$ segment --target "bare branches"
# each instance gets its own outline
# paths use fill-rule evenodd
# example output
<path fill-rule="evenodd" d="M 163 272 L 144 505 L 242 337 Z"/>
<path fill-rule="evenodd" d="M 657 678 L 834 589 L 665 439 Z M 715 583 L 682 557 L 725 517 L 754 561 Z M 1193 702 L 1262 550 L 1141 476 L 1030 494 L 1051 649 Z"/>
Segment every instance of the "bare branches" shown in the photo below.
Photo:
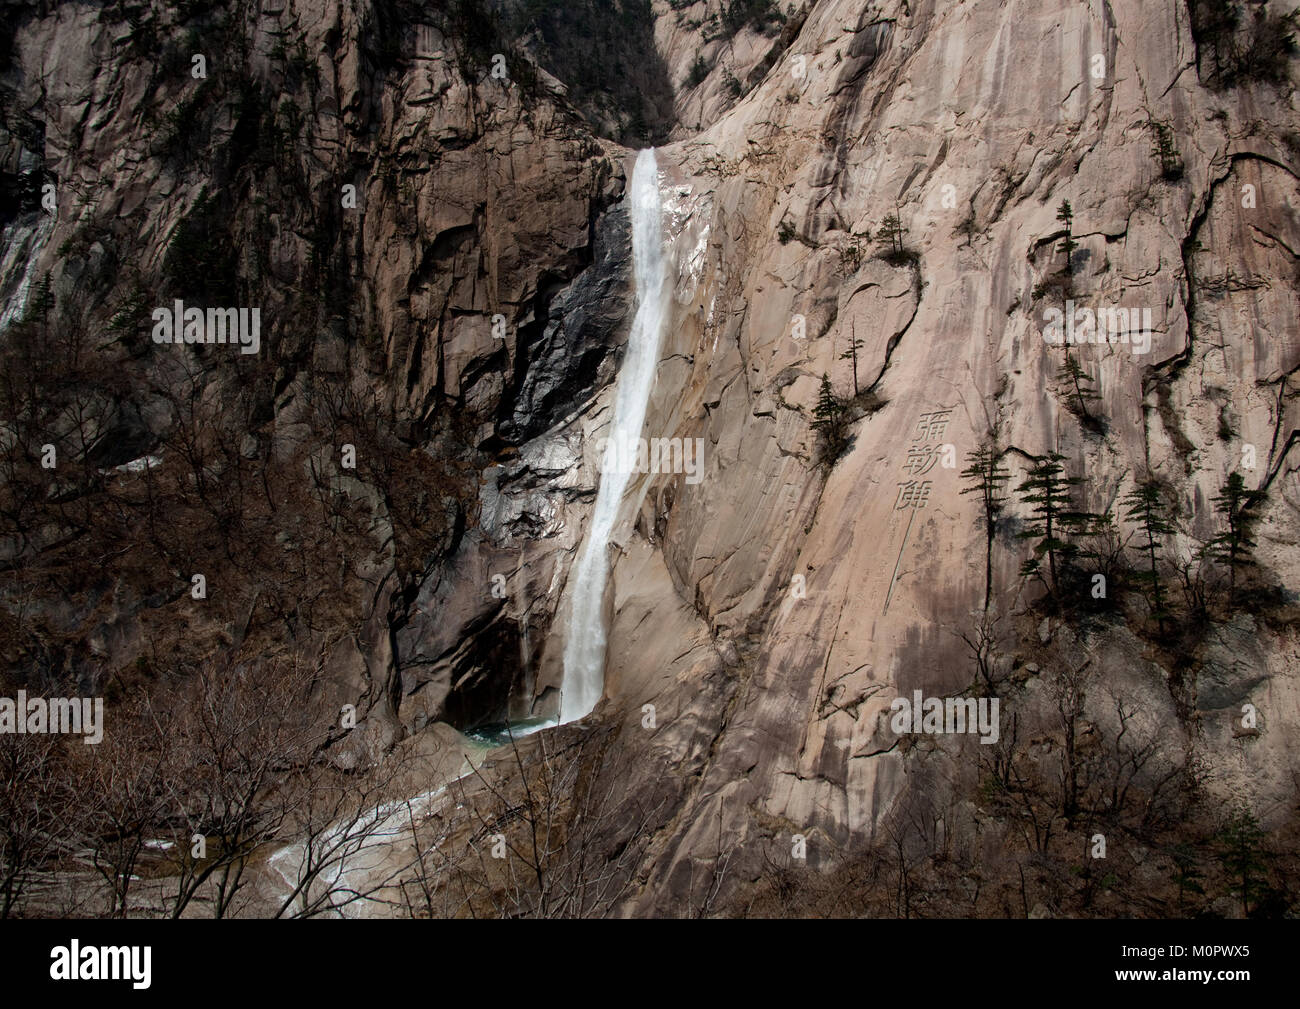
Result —
<path fill-rule="evenodd" d="M 80 793 L 76 779 L 66 773 L 55 773 L 55 767 L 65 765 L 59 739 L 48 735 L 0 735 L 0 919 L 22 913 L 28 888 L 40 870 L 66 857 L 75 848 L 81 816 Z"/>
<path fill-rule="evenodd" d="M 615 913 L 629 891 L 636 866 L 664 812 L 665 802 L 626 795 L 627 757 L 610 762 L 611 735 L 604 731 L 567 741 L 547 732 L 511 743 L 501 762 L 474 769 L 449 787 L 443 800 L 416 826 L 417 852 L 402 888 L 410 914 L 476 917 L 604 917 Z M 725 872 L 725 855 L 717 866 Z"/>

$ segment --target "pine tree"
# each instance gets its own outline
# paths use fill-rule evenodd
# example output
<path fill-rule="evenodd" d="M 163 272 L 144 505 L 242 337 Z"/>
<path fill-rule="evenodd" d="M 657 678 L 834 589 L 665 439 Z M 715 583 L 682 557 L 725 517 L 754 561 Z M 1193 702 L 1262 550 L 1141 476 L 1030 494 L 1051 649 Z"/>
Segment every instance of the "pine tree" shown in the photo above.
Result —
<path fill-rule="evenodd" d="M 49 276 L 45 275 L 31 285 L 28 297 L 24 309 L 23 322 L 34 323 L 39 321 L 42 340 L 48 337 L 49 314 L 55 303 Z"/>
<path fill-rule="evenodd" d="M 862 349 L 864 345 L 861 339 L 856 338 L 853 327 L 853 323 L 851 321 L 851 337 L 849 348 L 840 355 L 839 360 L 851 360 L 852 365 L 854 396 L 859 395 L 858 374 L 858 351 Z"/>
<path fill-rule="evenodd" d="M 1240 473 L 1234 471 L 1228 477 L 1220 491 L 1213 499 L 1214 507 L 1224 518 L 1227 524 L 1226 530 L 1211 540 L 1207 546 L 1206 555 L 1228 566 L 1230 579 L 1229 604 L 1235 606 L 1238 571 L 1254 565 L 1253 552 L 1256 544 L 1253 538 L 1253 530 L 1260 516 L 1250 509 L 1264 497 L 1261 492 L 1248 490 Z"/>
<path fill-rule="evenodd" d="M 853 234 L 848 240 L 840 252 L 841 265 L 848 273 L 854 273 L 860 268 L 863 258 L 862 238 L 870 240 L 871 236 L 869 231 L 864 235 Z"/>
<path fill-rule="evenodd" d="M 1249 899 L 1256 893 L 1264 869 L 1262 847 L 1263 833 L 1255 817 L 1249 810 L 1242 808 L 1235 812 L 1227 821 L 1218 836 L 1218 857 L 1224 868 L 1240 885 L 1243 915 L 1249 915 Z"/>
<path fill-rule="evenodd" d="M 1066 559 L 1077 553 L 1077 548 L 1062 536 L 1069 528 L 1079 524 L 1082 514 L 1073 508 L 1070 488 L 1081 483 L 1080 479 L 1065 476 L 1061 462 L 1067 458 L 1055 451 L 1033 458 L 1027 477 L 1016 490 L 1030 507 L 1036 522 L 1020 534 L 1020 538 L 1035 539 L 1034 556 L 1022 564 L 1022 575 L 1039 574 L 1041 556 L 1048 557 L 1051 591 L 1056 592 L 1058 584 L 1058 558 Z"/>
<path fill-rule="evenodd" d="M 1058 249 L 1065 254 L 1065 272 L 1067 276 L 1072 276 L 1073 270 L 1073 254 L 1078 247 L 1072 236 L 1073 213 L 1071 205 L 1068 200 L 1062 200 L 1056 216 L 1057 220 L 1063 223 L 1065 228 L 1065 237 Z"/>
<path fill-rule="evenodd" d="M 1096 419 L 1088 410 L 1087 402 L 1100 400 L 1101 396 L 1093 389 L 1094 382 L 1078 361 L 1072 355 L 1067 345 L 1064 367 L 1057 375 L 1057 380 L 1066 384 L 1068 388 L 1068 396 L 1072 398 L 1082 420 L 1090 424 L 1096 424 Z"/>
<path fill-rule="evenodd" d="M 1170 851 L 1174 869 L 1171 880 L 1178 886 L 1178 904 L 1180 911 L 1185 908 L 1185 893 L 1204 894 L 1204 889 L 1198 881 L 1203 878 L 1203 874 L 1198 868 L 1194 849 L 1188 844 L 1177 844 Z"/>
<path fill-rule="evenodd" d="M 971 483 L 961 490 L 961 494 L 976 493 L 980 495 L 981 507 L 986 537 L 986 585 L 985 610 L 989 607 L 991 599 L 992 574 L 991 555 L 996 532 L 996 525 L 1007 499 L 1003 492 L 1003 486 L 1010 478 L 1010 472 L 1001 464 L 1002 454 L 998 449 L 995 436 L 990 436 L 987 442 L 967 455 L 968 466 L 960 475 Z"/>
<path fill-rule="evenodd" d="M 904 254 L 903 237 L 906 233 L 906 229 L 902 226 L 899 215 L 895 213 L 888 216 L 884 219 L 876 236 L 878 241 L 888 242 L 890 246 L 890 257 L 896 260 L 902 258 Z"/>
<path fill-rule="evenodd" d="M 824 373 L 821 383 L 817 405 L 814 409 L 814 420 L 812 427 L 822 435 L 825 441 L 825 461 L 830 465 L 839 456 L 845 445 L 845 404 L 835 395 L 828 376 Z"/>
<path fill-rule="evenodd" d="M 1152 612 L 1162 630 L 1169 614 L 1165 606 L 1158 568 L 1161 539 L 1175 532 L 1169 517 L 1169 512 L 1158 481 L 1149 477 L 1125 497 L 1123 503 L 1126 508 L 1125 517 L 1139 524 L 1139 533 L 1144 539 L 1136 547 L 1147 556 L 1149 569 L 1135 573 L 1134 578 L 1152 587 Z"/>

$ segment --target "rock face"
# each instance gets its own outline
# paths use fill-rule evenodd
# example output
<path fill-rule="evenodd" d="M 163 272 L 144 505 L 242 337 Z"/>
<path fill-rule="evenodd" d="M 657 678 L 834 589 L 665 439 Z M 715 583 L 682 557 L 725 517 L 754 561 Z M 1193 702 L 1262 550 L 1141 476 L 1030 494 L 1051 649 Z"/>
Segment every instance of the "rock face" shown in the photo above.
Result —
<path fill-rule="evenodd" d="M 1151 745 L 1130 778 L 1155 807 L 1159 782 L 1195 765 L 1198 802 L 1245 805 L 1278 830 L 1295 806 L 1295 757 L 1286 740 L 1300 722 L 1293 594 L 1298 575 L 1295 444 L 1300 190 L 1294 89 L 1258 73 L 1224 87 L 1182 0 L 1121 4 L 821 0 L 780 11 L 653 0 L 644 130 L 670 139 L 658 152 L 675 298 L 645 436 L 703 440 L 703 473 L 634 476 L 613 540 L 606 698 L 583 727 L 599 732 L 621 792 L 648 807 L 618 914 L 736 910 L 778 870 L 834 872 L 896 833 L 927 796 L 928 840 L 978 862 L 982 846 L 1024 845 L 983 787 L 1009 767 L 1072 767 L 1086 738 L 1108 782 L 1134 733 Z M 22 210 L 5 215 L 4 318 L 21 318 L 41 277 L 123 378 L 96 420 L 104 433 L 86 457 L 107 469 L 171 443 L 182 419 L 157 389 L 197 370 L 251 456 L 297 480 L 321 467 L 342 497 L 364 503 L 371 522 L 322 619 L 287 623 L 298 642 L 318 651 L 340 703 L 358 703 L 363 731 L 339 745 L 352 761 L 412 736 L 530 717 L 554 715 L 562 672 L 566 580 L 598 482 L 596 454 L 633 300 L 627 215 L 620 203 L 630 150 L 625 97 L 576 77 L 572 21 L 557 16 L 520 43 L 410 3 L 292 0 L 274 12 L 247 3 L 189 13 L 23 5 L 1 84 L 0 192 L 22 194 Z M 1116 517 L 1121 541 L 1135 529 L 1121 502 L 1143 481 L 1158 480 L 1177 528 L 1161 542 L 1179 632 L 1155 618 L 1132 574 L 1055 593 L 1020 573 L 1034 516 L 1016 487 L 1047 452 L 1061 453 L 1079 507 Z M 226 304 L 261 304 L 264 352 L 251 364 L 149 342 L 146 312 L 203 282 Z M 1230 471 L 1259 491 L 1254 611 L 1224 604 L 1223 567 L 1195 562 L 1224 524 L 1213 503 Z M 891 702 L 926 695 L 998 694 L 1006 767 L 978 740 L 920 739 L 891 729 Z M 120 571 L 111 609 L 60 618 L 71 637 L 127 626 L 98 650 L 92 678 L 137 661 L 154 581 Z M 1047 342 L 1054 314 L 1131 310 L 1110 340 L 1071 348 L 1094 398 L 1062 381 L 1063 349 Z M 988 541 L 967 455 L 993 443 L 1008 472 L 1007 503 Z M 847 406 L 847 447 L 832 461 L 815 424 L 823 375 Z M 371 460 L 349 473 L 334 453 L 358 415 L 383 419 Z M 34 203 L 42 178 L 57 183 L 53 218 Z M 1061 814 L 1061 834 L 1091 832 L 1074 808 Z M 377 462 L 401 457 L 414 468 L 407 484 Z M 191 76 L 190 53 L 208 53 L 208 79 Z M 1215 600 L 1198 620 L 1199 569 Z M 344 406 L 317 409 L 326 379 Z M 43 556 L 14 541 L 7 556 Z M 283 550 L 307 551 L 298 529 Z"/>
<path fill-rule="evenodd" d="M 520 360 L 516 368 L 518 386 L 503 402 L 509 405 L 509 416 L 499 427 L 502 436 L 516 443 L 527 442 L 551 430 L 569 417 L 612 379 L 614 361 L 609 351 L 616 342 L 629 305 L 628 285 L 630 242 L 626 210 L 621 207 L 604 215 L 594 231 L 592 264 L 549 300 L 545 316 L 536 320 L 531 338 L 520 350 Z"/>
<path fill-rule="evenodd" d="M 1285 376 L 1293 370 L 1295 185 L 1294 152 L 1285 150 L 1294 112 L 1290 88 L 1216 92 L 1201 86 L 1184 5 L 1091 11 L 1073 4 L 814 6 L 796 40 L 754 92 L 704 133 L 668 148 L 698 190 L 711 192 L 708 258 L 697 301 L 683 307 L 675 349 L 695 365 L 679 386 L 676 363 L 665 364 L 657 422 L 677 434 L 707 437 L 708 476 L 694 488 L 677 482 L 660 544 L 678 598 L 688 599 L 713 640 L 751 649 L 732 703 L 704 717 L 720 724 L 696 799 L 638 906 L 647 911 L 707 846 L 719 818 L 751 854 L 773 835 L 766 822 L 819 839 L 823 853 L 866 843 L 914 773 L 886 724 L 893 697 L 958 692 L 972 681 L 972 660 L 960 638 L 983 606 L 983 551 L 975 502 L 954 470 L 926 465 L 936 441 L 964 456 L 995 426 L 1018 484 L 1025 453 L 1061 452 L 1084 480 L 1082 503 L 1100 512 L 1150 474 L 1167 485 L 1187 526 L 1168 550 L 1187 557 L 1217 524 L 1209 502 L 1249 445 L 1258 453 L 1247 483 L 1270 488 L 1260 528 L 1260 552 L 1278 585 L 1292 582 L 1294 485 L 1285 453 L 1296 422 Z M 1222 687 L 1210 641 L 1189 745 L 1213 768 L 1207 788 L 1224 803 L 1242 796 L 1278 809 L 1294 796 L 1288 759 L 1253 740 L 1243 748 L 1224 739 L 1242 702 L 1293 713 L 1297 686 L 1287 661 L 1293 630 L 1262 631 L 1258 652 Z M 1057 389 L 1061 355 L 1041 337 L 1054 296 L 1036 291 L 1056 266 L 1061 199 L 1074 210 L 1073 298 L 1079 305 L 1150 307 L 1153 333 L 1147 355 L 1118 344 L 1079 346 L 1074 352 L 1097 386 L 1106 435 L 1092 433 Z M 823 482 L 811 464 L 812 378 L 826 371 L 840 390 L 855 383 L 842 353 L 858 337 L 858 381 L 886 404 L 854 427 L 852 445 Z M 1016 570 L 1024 554 L 1010 534 L 1026 511 L 1015 503 L 993 557 L 994 609 L 1010 621 L 1025 602 Z M 857 235 L 876 231 L 891 212 L 902 220 L 915 261 L 895 265 L 858 255 Z M 698 702 L 690 680 L 672 642 L 654 657 L 670 671 L 656 702 L 672 712 Z M 1171 181 L 1152 154 L 1151 120 L 1171 124 L 1182 176 Z M 1082 662 L 1110 638 L 1101 630 L 1053 651 L 1055 663 Z M 1103 718 L 1101 690 L 1088 696 L 1089 716 Z M 1131 681 L 1140 672 L 1123 663 L 1107 670 Z M 794 574 L 806 580 L 806 597 L 790 591 Z"/>
<path fill-rule="evenodd" d="M 620 209 L 623 152 L 597 140 L 544 79 L 493 84 L 447 18 L 396 20 L 409 11 L 394 5 L 301 5 L 266 14 L 244 4 L 225 12 L 196 4 L 179 13 L 145 4 L 120 12 L 20 7 L 6 82 L 3 170 L 6 189 L 24 196 L 7 228 L 2 285 L 8 321 L 29 312 L 33 281 L 46 281 L 62 309 L 99 334 L 103 368 L 122 368 L 126 387 L 110 400 L 87 459 L 104 468 L 141 457 L 175 433 L 179 417 L 151 388 L 199 377 L 207 404 L 223 403 L 255 467 L 276 462 L 292 470 L 302 447 L 318 455 L 344 491 L 376 512 L 365 579 L 339 585 L 346 621 L 311 646 L 331 650 L 327 638 L 361 636 L 325 662 L 385 720 L 421 726 L 426 716 L 395 710 L 426 681 L 416 673 L 440 654 L 393 654 L 392 634 L 433 647 L 432 615 L 416 607 L 423 573 L 445 560 L 423 594 L 471 566 L 456 544 L 478 521 L 476 477 L 463 472 L 415 489 L 422 499 L 411 520 L 423 532 L 446 529 L 411 553 L 402 549 L 398 500 L 368 473 L 363 443 L 358 482 L 340 470 L 336 454 L 364 417 L 383 426 L 371 462 L 386 468 L 396 452 L 474 463 L 480 445 L 492 454 L 522 444 L 578 411 L 611 378 L 626 294 L 626 220 Z M 220 359 L 150 343 L 149 311 L 175 296 L 197 304 L 258 304 L 264 350 L 241 376 Z M 436 712 L 465 726 L 501 713 L 511 681 L 483 690 L 481 701 L 464 702 L 462 684 Z M 498 640 L 468 661 L 497 675 L 503 650 L 518 664 L 517 649 Z M 45 179 L 55 183 L 54 214 L 39 209 Z M 127 586 L 119 606 L 137 610 L 136 586 Z M 322 411 L 344 425 L 333 432 L 321 428 Z M 203 71 L 192 69 L 189 49 L 207 58 Z M 465 626 L 481 627 L 491 614 L 475 612 Z M 483 581 L 466 594 L 492 600 Z M 127 652 L 110 657 L 114 665 L 138 658 Z"/>

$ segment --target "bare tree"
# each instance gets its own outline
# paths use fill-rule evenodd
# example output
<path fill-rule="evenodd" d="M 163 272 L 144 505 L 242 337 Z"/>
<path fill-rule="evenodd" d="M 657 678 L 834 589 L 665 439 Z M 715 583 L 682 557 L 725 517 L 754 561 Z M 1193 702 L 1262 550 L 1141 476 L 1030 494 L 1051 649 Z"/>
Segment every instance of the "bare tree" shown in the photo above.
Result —
<path fill-rule="evenodd" d="M 169 798 L 169 775 L 173 765 L 173 737 L 167 727 L 171 717 L 162 711 L 155 718 L 145 701 L 125 702 L 114 711 L 114 724 L 99 745 L 86 748 L 94 751 L 88 761 L 85 799 L 89 813 L 87 827 L 90 841 L 92 864 L 106 885 L 107 916 L 126 917 L 130 909 L 129 896 L 139 865 L 167 810 Z"/>
<path fill-rule="evenodd" d="M 214 918 L 227 917 L 246 882 L 245 872 L 254 853 L 282 836 L 295 811 L 293 787 L 327 738 L 327 724 L 312 701 L 313 671 L 296 656 L 255 666 L 213 661 L 194 671 L 180 688 L 179 716 L 173 729 L 182 758 L 168 782 L 171 816 L 176 824 L 174 845 L 179 855 L 170 915 L 180 917 L 200 893 L 210 901 Z M 201 839 L 202 857 L 194 856 L 194 839 Z"/>
<path fill-rule="evenodd" d="M 704 879 L 704 889 L 698 905 L 695 904 L 696 864 L 692 862 L 687 906 L 693 908 L 692 916 L 698 918 L 706 918 L 713 912 L 725 881 L 727 872 L 734 853 L 734 848 L 723 847 L 723 806 L 720 800 L 717 809 L 717 820 L 716 841 L 712 856 L 708 861 L 707 873 Z"/>
<path fill-rule="evenodd" d="M 965 644 L 975 664 L 976 671 L 990 694 L 995 694 L 994 672 L 1001 634 L 1000 629 L 1001 618 L 992 609 L 984 608 L 973 613 L 971 626 L 967 629 L 959 630 L 954 632 Z"/>
<path fill-rule="evenodd" d="M 1116 731 L 1104 750 L 1097 780 L 1103 784 L 1102 804 L 1106 810 L 1128 822 L 1139 832 L 1146 832 L 1159 823 L 1167 822 L 1173 812 L 1170 804 L 1181 786 L 1186 784 L 1194 766 L 1190 741 L 1184 740 L 1175 750 L 1175 759 L 1168 759 L 1166 734 L 1158 723 L 1143 734 L 1135 721 L 1137 709 L 1130 700 L 1113 690 L 1109 693 L 1115 710 Z"/>
<path fill-rule="evenodd" d="M 21 914 L 28 887 L 38 873 L 72 851 L 81 815 L 76 781 L 67 772 L 63 748 L 68 744 L 57 736 L 45 734 L 0 735 L 0 919 Z"/>
<path fill-rule="evenodd" d="M 1079 812 L 1081 787 L 1081 760 L 1078 735 L 1079 724 L 1083 714 L 1090 677 L 1088 670 L 1092 663 L 1090 658 L 1076 669 L 1064 671 L 1057 677 L 1053 688 L 1063 736 L 1063 741 L 1059 780 L 1061 800 L 1061 811 L 1068 821 Z"/>
<path fill-rule="evenodd" d="M 504 765 L 476 769 L 447 788 L 447 799 L 423 818 L 413 872 L 402 882 L 409 912 L 423 915 L 557 918 L 605 917 L 615 913 L 629 892 L 635 869 L 666 806 L 666 799 L 626 794 L 629 755 L 610 761 L 612 730 L 601 730 L 572 740 L 542 732 L 523 743 L 512 738 Z M 725 853 L 715 867 L 714 897 L 727 861 Z"/>
<path fill-rule="evenodd" d="M 299 918 L 343 915 L 366 904 L 391 909 L 401 907 L 402 881 L 418 860 L 409 850 L 407 827 L 410 819 L 408 800 L 395 797 L 403 761 L 395 754 L 391 758 L 346 772 L 323 763 L 313 766 L 301 781 L 294 782 L 288 799 L 293 805 L 293 842 L 272 856 L 272 861 L 290 888 L 278 897 L 273 916 Z"/>

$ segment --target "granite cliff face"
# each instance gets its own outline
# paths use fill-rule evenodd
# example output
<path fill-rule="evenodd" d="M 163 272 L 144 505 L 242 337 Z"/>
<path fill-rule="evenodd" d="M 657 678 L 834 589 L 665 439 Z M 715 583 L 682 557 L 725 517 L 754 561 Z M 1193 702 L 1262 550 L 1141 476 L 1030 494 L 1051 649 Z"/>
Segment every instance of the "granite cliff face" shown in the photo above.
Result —
<path fill-rule="evenodd" d="M 723 725 L 703 765 L 696 807 L 678 826 L 681 852 L 708 850 L 719 819 L 753 848 L 773 832 L 810 834 L 835 856 L 865 843 L 935 760 L 905 752 L 886 723 L 894 697 L 959 692 L 975 679 L 975 662 L 961 636 L 979 625 L 986 580 L 977 498 L 927 453 L 940 441 L 964 457 L 996 428 L 1017 485 L 1029 454 L 1064 453 L 1087 508 L 1110 509 L 1148 474 L 1167 487 L 1184 522 L 1166 551 L 1186 558 L 1215 533 L 1212 500 L 1226 474 L 1254 452 L 1248 484 L 1270 489 L 1259 529 L 1259 556 L 1277 585 L 1294 583 L 1291 444 L 1296 196 L 1290 89 L 1203 87 L 1185 6 L 905 4 L 856 11 L 819 3 L 763 84 L 708 130 L 668 149 L 712 201 L 708 266 L 677 331 L 686 366 L 665 365 L 663 422 L 676 433 L 704 435 L 713 450 L 707 477 L 695 487 L 676 485 L 661 535 L 666 605 L 687 598 L 710 639 L 747 657 L 710 707 L 674 640 L 657 654 L 679 683 L 655 698 L 678 722 Z M 1202 763 L 1204 790 L 1226 805 L 1245 797 L 1284 820 L 1294 803 L 1294 764 L 1282 732 L 1240 735 L 1242 704 L 1294 718 L 1293 631 L 1245 613 L 1169 650 L 1135 639 L 1126 627 L 1085 618 L 1083 603 L 1035 616 L 1032 636 L 1016 635 L 1035 590 L 1016 575 L 1027 550 L 1014 539 L 1028 512 L 1016 501 L 998 529 L 992 570 L 995 662 L 1046 669 L 1090 665 L 1101 675 L 1088 693 L 1083 717 L 1110 740 L 1119 730 L 1109 691 L 1119 682 L 1151 735 L 1170 730 L 1163 744 Z M 1063 354 L 1043 342 L 1048 307 L 1066 307 L 1048 282 L 1060 265 L 1058 206 L 1066 198 L 1074 211 L 1073 300 L 1082 306 L 1151 308 L 1150 353 L 1115 344 L 1074 349 L 1100 394 L 1081 421 L 1057 377 Z M 884 405 L 853 426 L 851 447 L 822 481 L 808 425 L 822 372 L 851 390 L 851 365 L 841 354 L 859 337 L 858 382 Z M 897 265 L 859 254 L 856 236 L 876 230 L 895 212 L 917 257 Z M 634 609 L 623 621 L 629 672 L 654 648 L 653 624 Z M 1153 156 L 1152 120 L 1173 132 L 1180 178 Z M 1038 674 L 1005 707 L 1033 711 L 1054 689 Z M 663 885 L 689 861 L 683 853 L 658 866 Z M 963 815 L 951 810 L 928 821 L 941 836 Z M 807 339 L 791 338 L 794 317 L 806 320 Z M 792 576 L 805 576 L 806 598 L 790 591 Z M 928 499 L 909 507 L 909 485 Z"/>
<path fill-rule="evenodd" d="M 591 503 L 633 298 L 625 182 L 636 144 L 657 143 L 673 304 L 644 436 L 703 440 L 703 473 L 634 476 L 613 536 L 606 697 L 589 718 L 492 753 L 459 787 L 461 806 L 510 796 L 540 773 L 565 823 L 554 883 L 568 896 L 527 904 L 536 913 L 1178 913 L 1158 892 L 1169 844 L 1212 837 L 1215 810 L 1240 806 L 1294 851 L 1297 691 L 1295 407 L 1300 148 L 1291 53 L 1257 44 L 1284 33 L 1284 4 L 1246 4 L 1228 42 L 1196 3 L 963 2 L 619 3 L 600 15 L 603 37 L 625 41 L 610 66 L 583 68 L 577 15 L 520 4 L 286 1 L 281 4 L 17 4 L 13 45 L 0 58 L 0 192 L 5 192 L 1 330 L 40 380 L 68 374 L 41 409 L 9 399 L 6 484 L 35 480 L 41 444 L 57 443 L 71 490 L 6 505 L 6 654 L 22 683 L 130 691 L 219 654 L 253 665 L 282 650 L 309 656 L 328 706 L 356 705 L 360 723 L 331 742 L 331 759 L 347 769 L 418 750 L 438 768 L 407 793 L 451 786 L 467 731 L 556 714 L 567 620 L 565 587 Z M 1077 509 L 1112 515 L 1116 528 L 1080 530 L 1069 574 L 1021 574 L 1034 546 L 1032 503 L 1016 491 L 1046 453 L 1060 453 Z M 149 311 L 173 302 L 261 307 L 261 353 L 153 343 Z M 918 692 L 999 699 L 1000 739 L 896 732 L 890 703 Z M 1215 502 L 1233 471 L 1255 492 L 1255 563 L 1240 585 L 1200 550 L 1224 530 Z M 1155 612 L 1128 496 L 1150 481 L 1170 516 L 1157 572 L 1170 612 Z M 158 473 L 197 543 L 106 520 Z M 990 534 L 964 468 L 988 446 L 1008 475 Z M 1075 307 L 1120 324 L 1111 340 L 1056 347 L 1043 334 Z M 427 800 L 446 850 L 476 845 L 483 830 Z M 1117 884 L 1094 886 L 1083 851 L 1101 832 Z M 598 894 L 574 875 L 574 849 L 612 867 Z M 826 422 L 823 375 L 840 412 L 841 449 Z M 196 607 L 187 583 L 201 566 L 210 595 Z M 101 565 L 66 576 L 89 543 Z"/>

